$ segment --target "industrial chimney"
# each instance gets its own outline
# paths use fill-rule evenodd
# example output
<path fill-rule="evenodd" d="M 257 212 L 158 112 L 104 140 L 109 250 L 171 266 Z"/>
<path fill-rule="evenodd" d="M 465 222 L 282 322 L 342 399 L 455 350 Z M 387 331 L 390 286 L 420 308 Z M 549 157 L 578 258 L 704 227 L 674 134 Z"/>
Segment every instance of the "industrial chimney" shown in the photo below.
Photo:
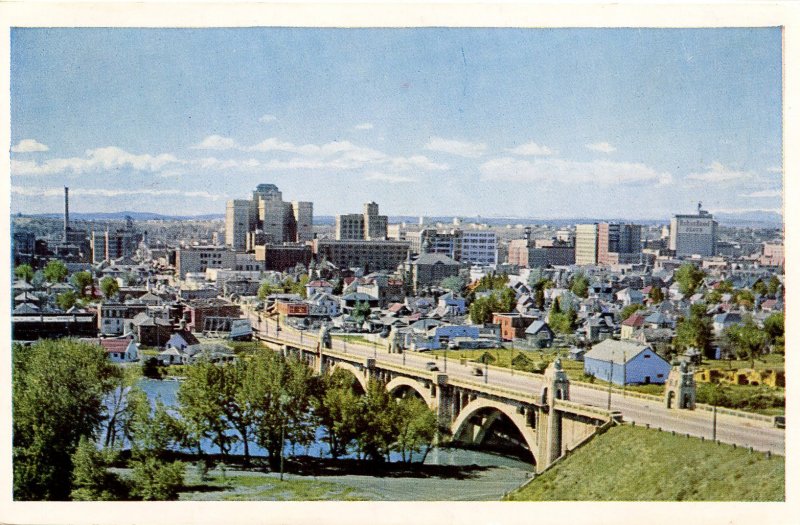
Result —
<path fill-rule="evenodd" d="M 64 209 L 64 242 L 65 244 L 69 242 L 68 238 L 69 224 L 69 200 L 68 187 L 64 187 L 65 208 Z"/>

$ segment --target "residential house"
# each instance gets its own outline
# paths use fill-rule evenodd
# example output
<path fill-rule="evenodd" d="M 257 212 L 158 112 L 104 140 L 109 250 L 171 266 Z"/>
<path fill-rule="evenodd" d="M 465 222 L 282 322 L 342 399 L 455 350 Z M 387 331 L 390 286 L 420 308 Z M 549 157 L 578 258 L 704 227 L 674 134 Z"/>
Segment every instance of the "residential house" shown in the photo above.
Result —
<path fill-rule="evenodd" d="M 540 348 L 547 348 L 551 347 L 555 334 L 546 322 L 538 320 L 530 324 L 525 331 L 527 342 L 531 345 Z"/>
<path fill-rule="evenodd" d="M 492 319 L 492 323 L 500 326 L 500 330 L 501 338 L 506 341 L 510 341 L 526 337 L 526 329 L 538 318 L 514 312 L 508 313 L 494 313 Z"/>
<path fill-rule="evenodd" d="M 718 314 L 713 317 L 713 329 L 716 336 L 720 336 L 725 329 L 743 322 L 742 315 L 738 312 L 728 312 L 724 313 Z"/>
<path fill-rule="evenodd" d="M 584 354 L 584 372 L 599 379 L 619 385 L 626 384 L 648 384 L 652 383 L 661 384 L 665 382 L 671 368 L 669 363 L 652 350 L 650 346 L 631 341 L 617 341 L 610 338 L 601 342 Z"/>
<path fill-rule="evenodd" d="M 621 339 L 632 339 L 634 331 L 643 327 L 644 323 L 645 317 L 638 312 L 635 312 L 621 323 L 621 328 L 620 335 Z"/>

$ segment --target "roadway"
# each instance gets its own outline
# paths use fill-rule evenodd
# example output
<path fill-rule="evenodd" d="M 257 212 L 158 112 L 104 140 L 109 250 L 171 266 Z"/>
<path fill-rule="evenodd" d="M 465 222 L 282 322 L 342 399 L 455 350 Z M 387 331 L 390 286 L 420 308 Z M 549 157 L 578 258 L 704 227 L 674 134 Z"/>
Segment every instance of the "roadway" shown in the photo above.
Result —
<path fill-rule="evenodd" d="M 423 374 L 427 373 L 426 364 L 434 360 L 440 372 L 460 381 L 472 383 L 477 387 L 488 386 L 526 394 L 538 399 L 542 389 L 543 376 L 493 367 L 480 366 L 485 376 L 473 376 L 474 362 L 463 365 L 456 359 L 436 359 L 432 356 L 413 352 L 398 354 L 388 354 L 385 339 L 373 345 L 346 341 L 332 337 L 332 350 L 364 358 L 373 357 L 378 364 L 385 363 L 417 369 Z M 626 421 L 674 432 L 681 435 L 688 434 L 695 437 L 711 440 L 713 433 L 713 415 L 710 411 L 700 410 L 695 411 L 667 409 L 662 402 L 627 396 L 617 390 L 611 390 L 611 410 L 620 411 Z M 724 443 L 785 455 L 785 430 L 776 428 L 766 422 L 718 413 L 716 424 L 716 439 Z M 259 319 L 257 314 L 249 311 L 254 330 L 266 336 L 276 337 L 289 344 L 293 343 L 317 345 L 316 333 L 297 330 L 282 325 L 279 333 L 276 321 L 271 319 Z M 570 401 L 606 409 L 608 405 L 608 391 L 589 388 L 572 383 L 570 387 Z"/>

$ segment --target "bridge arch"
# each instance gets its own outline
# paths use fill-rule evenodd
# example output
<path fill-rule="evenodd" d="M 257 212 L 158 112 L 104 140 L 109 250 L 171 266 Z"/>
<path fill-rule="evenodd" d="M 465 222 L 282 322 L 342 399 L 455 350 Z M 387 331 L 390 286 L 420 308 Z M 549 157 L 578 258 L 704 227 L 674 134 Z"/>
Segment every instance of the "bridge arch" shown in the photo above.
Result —
<path fill-rule="evenodd" d="M 349 363 L 340 361 L 336 361 L 328 368 L 328 373 L 333 373 L 337 369 L 345 370 L 349 372 L 354 376 L 361 388 L 364 393 L 368 392 L 367 391 L 367 380 L 365 377 L 364 373 L 355 366 Z"/>
<path fill-rule="evenodd" d="M 539 464 L 539 455 L 536 430 L 528 426 L 524 416 L 518 413 L 515 406 L 488 399 L 479 398 L 472 401 L 463 408 L 451 426 L 452 435 L 454 440 L 462 439 L 464 434 L 469 428 L 471 418 L 482 411 L 487 411 L 489 416 L 480 430 L 475 441 L 480 442 L 488 429 L 497 419 L 500 414 L 504 415 L 516 428 L 524 440 L 535 463 Z"/>
<path fill-rule="evenodd" d="M 434 408 L 433 405 L 434 400 L 427 389 L 419 381 L 403 376 L 396 376 L 386 385 L 386 389 L 390 394 L 394 394 L 398 389 L 407 388 L 417 393 L 422 400 L 431 408 Z"/>

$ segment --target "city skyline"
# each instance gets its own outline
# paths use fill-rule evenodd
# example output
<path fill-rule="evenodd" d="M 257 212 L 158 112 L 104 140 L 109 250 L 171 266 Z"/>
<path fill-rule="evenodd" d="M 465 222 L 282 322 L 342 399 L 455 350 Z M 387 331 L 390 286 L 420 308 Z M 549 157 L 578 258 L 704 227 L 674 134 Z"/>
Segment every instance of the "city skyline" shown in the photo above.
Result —
<path fill-rule="evenodd" d="M 135 29 L 14 29 L 11 34 L 11 213 L 58 213 L 65 185 L 70 187 L 76 213 L 131 210 L 169 215 L 224 214 L 226 200 L 238 198 L 260 182 L 276 183 L 290 200 L 313 201 L 316 215 L 337 215 L 375 200 L 388 215 L 450 215 L 500 217 L 593 217 L 652 219 L 691 211 L 699 199 L 712 214 L 759 210 L 781 213 L 782 192 L 781 133 L 781 29 L 249 29 L 151 30 Z"/>

